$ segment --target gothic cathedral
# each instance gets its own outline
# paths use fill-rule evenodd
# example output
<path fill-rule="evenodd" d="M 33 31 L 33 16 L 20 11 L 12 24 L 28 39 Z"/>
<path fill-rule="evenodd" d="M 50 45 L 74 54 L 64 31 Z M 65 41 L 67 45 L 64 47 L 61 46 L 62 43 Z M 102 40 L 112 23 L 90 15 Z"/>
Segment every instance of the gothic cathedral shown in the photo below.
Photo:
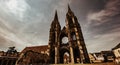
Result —
<path fill-rule="evenodd" d="M 49 37 L 49 41 L 48 45 L 49 51 L 50 63 L 56 64 L 63 63 L 90 63 L 90 62 L 88 54 L 84 40 L 80 25 L 78 22 L 77 18 L 71 10 L 69 6 L 68 7 L 68 11 L 66 15 L 66 21 L 65 19 L 66 27 L 65 25 L 61 31 L 61 26 L 60 26 L 58 18 L 57 11 L 56 11 L 54 19 L 51 24 L 50 32 Z"/>

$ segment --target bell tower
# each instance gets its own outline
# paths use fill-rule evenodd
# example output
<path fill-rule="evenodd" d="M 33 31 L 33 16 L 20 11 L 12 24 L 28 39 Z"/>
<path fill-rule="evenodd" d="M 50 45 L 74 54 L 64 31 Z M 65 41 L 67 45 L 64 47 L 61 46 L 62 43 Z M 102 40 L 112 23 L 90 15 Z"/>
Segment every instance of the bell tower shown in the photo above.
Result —
<path fill-rule="evenodd" d="M 58 63 L 58 58 L 59 50 L 58 46 L 59 48 L 59 36 L 61 29 L 61 27 L 59 23 L 58 18 L 57 12 L 56 10 L 54 19 L 51 24 L 50 31 L 48 32 L 50 32 L 49 36 L 50 34 L 49 39 L 49 43 L 48 47 L 50 52 L 50 63 Z"/>
<path fill-rule="evenodd" d="M 72 11 L 69 6 L 68 4 L 68 11 L 66 15 L 66 21 L 65 19 L 66 27 L 65 25 L 61 31 L 61 27 L 58 20 L 57 11 L 56 11 L 54 19 L 51 25 L 50 32 L 49 40 L 49 44 L 48 47 L 49 45 L 50 57 L 50 62 L 54 64 L 55 62 L 55 64 L 62 63 L 90 63 L 89 57 L 88 54 L 84 40 L 81 28 L 79 23 L 78 22 L 77 18 Z"/>
<path fill-rule="evenodd" d="M 82 63 L 90 63 L 90 61 L 88 55 L 88 54 L 84 40 L 81 28 L 79 23 L 78 22 L 77 18 L 71 10 L 68 4 L 68 11 L 66 15 L 66 27 L 68 35 L 69 44 L 70 48 L 71 62 L 74 63 L 79 63 L 77 62 Z"/>

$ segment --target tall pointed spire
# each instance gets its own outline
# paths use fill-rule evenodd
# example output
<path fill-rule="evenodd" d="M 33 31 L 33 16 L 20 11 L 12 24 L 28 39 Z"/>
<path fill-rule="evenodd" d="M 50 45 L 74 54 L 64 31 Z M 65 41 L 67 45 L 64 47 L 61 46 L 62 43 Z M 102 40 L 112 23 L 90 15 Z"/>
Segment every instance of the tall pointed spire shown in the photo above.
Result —
<path fill-rule="evenodd" d="M 52 28 L 56 28 L 57 27 L 61 28 L 58 18 L 57 11 L 56 9 L 55 14 L 55 15 L 51 25 Z"/>
<path fill-rule="evenodd" d="M 57 10 L 55 10 L 55 15 L 53 21 L 52 20 L 50 31 L 61 30 L 61 28 L 58 18 Z"/>
<path fill-rule="evenodd" d="M 54 18 L 55 24 L 59 25 L 60 26 L 58 19 L 57 10 L 55 12 L 55 17 Z"/>
<path fill-rule="evenodd" d="M 72 16 L 74 16 L 74 14 L 71 9 L 69 3 L 68 5 L 68 10 L 67 15 Z"/>
<path fill-rule="evenodd" d="M 55 14 L 54 20 L 57 20 L 58 22 L 58 18 L 57 11 L 56 9 Z"/>
<path fill-rule="evenodd" d="M 68 12 L 72 12 L 71 11 L 69 4 L 68 5 Z"/>
<path fill-rule="evenodd" d="M 58 19 L 57 11 L 56 9 L 54 18 L 51 24 L 51 28 L 53 29 L 54 27 L 55 29 L 56 23 L 59 24 Z"/>

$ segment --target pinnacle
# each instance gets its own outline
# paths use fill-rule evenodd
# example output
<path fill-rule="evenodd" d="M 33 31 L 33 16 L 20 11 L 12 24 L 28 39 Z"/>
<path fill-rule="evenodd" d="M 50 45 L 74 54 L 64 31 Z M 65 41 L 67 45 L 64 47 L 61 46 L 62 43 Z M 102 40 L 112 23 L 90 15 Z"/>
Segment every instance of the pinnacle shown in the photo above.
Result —
<path fill-rule="evenodd" d="M 55 12 L 54 21 L 53 22 L 56 26 L 56 24 L 60 26 L 58 19 L 57 9 Z"/>
<path fill-rule="evenodd" d="M 54 20 L 58 20 L 57 10 L 56 9 L 55 14 Z"/>
<path fill-rule="evenodd" d="M 72 12 L 71 11 L 69 4 L 68 5 L 68 12 Z"/>

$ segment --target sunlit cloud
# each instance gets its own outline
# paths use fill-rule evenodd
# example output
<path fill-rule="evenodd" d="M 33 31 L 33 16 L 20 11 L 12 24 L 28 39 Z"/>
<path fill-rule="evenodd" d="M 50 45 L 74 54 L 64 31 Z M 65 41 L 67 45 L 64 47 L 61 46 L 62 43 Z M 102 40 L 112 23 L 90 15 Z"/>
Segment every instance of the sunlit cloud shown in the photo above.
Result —
<path fill-rule="evenodd" d="M 45 12 L 44 9 L 45 11 L 46 6 L 43 2 L 47 4 L 48 3 L 53 2 L 53 0 L 51 1 L 48 0 L 44 1 L 38 1 L 40 5 L 39 4 L 40 8 L 39 8 L 35 6 L 37 4 L 30 4 L 33 2 L 28 1 L 28 2 L 25 0 L 0 0 L 0 8 L 1 12 L 0 19 L 1 17 L 0 23 L 5 24 L 1 26 L 0 31 L 1 34 L 0 35 L 3 39 L 7 40 L 9 42 L 2 42 L 7 46 L 3 46 L 4 48 L 4 49 L 9 46 L 15 46 L 20 50 L 21 50 L 25 47 L 28 46 L 43 45 L 48 44 L 49 30 L 50 24 L 52 20 L 51 18 L 50 21 L 47 13 L 47 16 Z M 51 14 L 50 11 L 46 11 L 47 12 L 49 12 L 49 16 L 54 17 L 54 13 L 55 9 L 58 9 L 59 6 L 60 10 L 64 10 L 66 6 L 68 1 L 67 1 L 61 0 L 63 1 L 56 1 L 56 3 L 60 3 L 56 6 L 54 2 L 54 4 L 50 4 L 50 6 L 53 6 L 51 10 L 53 11 Z M 44 6 L 40 6 L 42 3 Z M 59 12 L 63 14 L 63 13 L 58 10 Z M 48 10 L 51 8 L 47 7 L 48 9 Z M 12 44 L 13 45 L 8 45 L 8 44 Z M 63 18 L 62 20 L 64 21 Z M 42 29 L 45 28 L 47 29 Z M 44 12 L 41 12 L 42 11 Z"/>
<path fill-rule="evenodd" d="M 10 14 L 11 12 L 11 16 L 12 15 L 22 21 L 23 21 L 23 19 L 25 15 L 26 11 L 30 9 L 29 5 L 27 4 L 25 0 L 3 0 L 5 1 L 1 1 L 1 6 L 5 6 L 2 8 L 6 8 L 7 12 L 8 10 Z"/>

